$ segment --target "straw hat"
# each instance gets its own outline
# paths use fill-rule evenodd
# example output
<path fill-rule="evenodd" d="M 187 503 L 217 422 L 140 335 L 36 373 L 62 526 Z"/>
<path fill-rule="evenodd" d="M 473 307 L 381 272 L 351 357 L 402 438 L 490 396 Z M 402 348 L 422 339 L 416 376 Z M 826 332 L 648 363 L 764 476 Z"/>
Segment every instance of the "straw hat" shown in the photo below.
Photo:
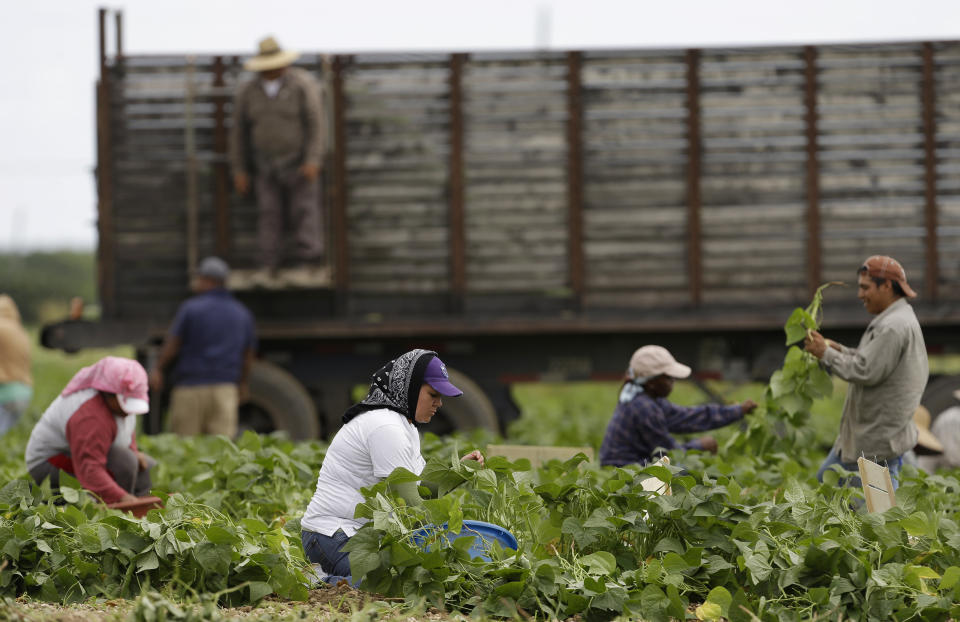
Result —
<path fill-rule="evenodd" d="M 913 420 L 918 429 L 918 434 L 917 447 L 928 451 L 925 453 L 934 452 L 942 453 L 944 450 L 942 443 L 930 432 L 931 414 L 923 405 L 917 407 L 913 416 Z"/>
<path fill-rule="evenodd" d="M 282 68 L 291 65 L 299 56 L 298 52 L 283 50 L 272 36 L 268 36 L 259 42 L 259 50 L 257 55 L 247 60 L 244 64 L 244 69 L 255 72 L 259 72 Z"/>

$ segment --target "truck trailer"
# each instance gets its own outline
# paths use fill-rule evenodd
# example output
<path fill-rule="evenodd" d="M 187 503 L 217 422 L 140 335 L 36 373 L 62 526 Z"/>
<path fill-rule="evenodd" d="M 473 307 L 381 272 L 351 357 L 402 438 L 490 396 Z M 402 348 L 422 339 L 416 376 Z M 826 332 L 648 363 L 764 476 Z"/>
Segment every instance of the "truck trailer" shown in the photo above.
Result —
<path fill-rule="evenodd" d="M 957 351 L 960 311 L 960 41 L 692 49 L 303 54 L 297 63 L 322 83 L 330 143 L 323 171 L 323 201 L 331 282 L 315 288 L 244 289 L 234 292 L 255 314 L 260 343 L 248 403 L 241 408 L 241 426 L 261 431 L 284 429 L 295 439 L 334 433 L 353 390 L 387 359 L 414 346 L 437 350 L 466 394 L 445 404 L 435 431 L 481 427 L 500 432 L 518 412 L 509 392 L 512 382 L 622 379 L 631 351 L 649 342 L 664 345 L 704 377 L 764 378 L 783 360 L 783 321 L 825 281 L 856 282 L 856 270 L 870 254 L 899 258 L 919 296 L 914 303 L 932 353 Z M 97 105 L 98 277 L 101 319 L 71 320 L 44 327 L 44 345 L 67 349 L 130 343 L 149 367 L 178 304 L 188 296 L 189 273 L 205 255 L 218 255 L 240 270 L 255 265 L 256 205 L 231 191 L 227 152 L 232 96 L 242 80 L 244 54 L 125 55 L 120 14 L 115 14 L 116 50 L 107 50 L 108 11 L 101 10 Z M 854 344 L 869 320 L 851 287 L 827 290 L 825 332 L 834 340 Z M 952 404 L 956 377 L 932 380 L 924 401 L 935 414 Z M 160 407 L 145 420 L 148 432 L 162 429 Z"/>

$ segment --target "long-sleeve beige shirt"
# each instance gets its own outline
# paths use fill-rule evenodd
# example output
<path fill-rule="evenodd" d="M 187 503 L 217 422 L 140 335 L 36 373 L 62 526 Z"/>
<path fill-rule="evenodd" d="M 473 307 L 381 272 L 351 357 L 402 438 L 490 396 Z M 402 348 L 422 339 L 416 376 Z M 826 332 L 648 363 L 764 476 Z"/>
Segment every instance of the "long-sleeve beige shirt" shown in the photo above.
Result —
<path fill-rule="evenodd" d="M 844 462 L 852 462 L 862 455 L 870 459 L 889 459 L 897 457 L 915 446 L 918 433 L 911 417 L 920 402 L 929 374 L 927 354 L 922 332 L 913 308 L 901 297 L 870 322 L 856 349 L 842 346 L 840 351 L 828 347 L 822 359 L 836 375 L 849 383 L 839 434 L 835 446 Z"/>
<path fill-rule="evenodd" d="M 268 96 L 259 77 L 245 83 L 240 87 L 234 100 L 230 147 L 230 162 L 233 174 L 249 173 L 247 159 L 248 153 L 252 154 L 254 164 L 261 172 L 294 168 L 302 164 L 322 165 L 325 146 L 325 120 L 319 84 L 307 71 L 290 66 L 283 75 L 280 89 L 274 97 Z"/>

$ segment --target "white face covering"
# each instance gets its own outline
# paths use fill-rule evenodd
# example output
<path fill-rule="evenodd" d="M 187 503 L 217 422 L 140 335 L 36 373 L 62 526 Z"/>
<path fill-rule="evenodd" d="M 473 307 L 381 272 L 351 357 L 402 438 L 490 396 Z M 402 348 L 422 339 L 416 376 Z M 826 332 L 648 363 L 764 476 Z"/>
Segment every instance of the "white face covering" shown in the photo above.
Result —
<path fill-rule="evenodd" d="M 282 84 L 282 78 L 277 78 L 273 80 L 261 80 L 261 83 L 266 94 L 271 98 L 275 98 L 279 91 Z"/>

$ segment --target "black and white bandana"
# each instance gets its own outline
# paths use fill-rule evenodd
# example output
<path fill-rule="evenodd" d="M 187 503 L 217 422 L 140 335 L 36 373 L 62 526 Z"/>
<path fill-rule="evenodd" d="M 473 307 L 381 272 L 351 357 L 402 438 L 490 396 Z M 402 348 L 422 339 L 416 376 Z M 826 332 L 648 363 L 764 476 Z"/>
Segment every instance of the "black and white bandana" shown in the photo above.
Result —
<path fill-rule="evenodd" d="M 343 416 L 341 421 L 345 424 L 363 412 L 385 408 L 395 411 L 413 421 L 427 365 L 437 354 L 432 351 L 421 349 L 414 349 L 387 363 L 373 374 L 369 391 L 362 401 L 350 407 Z"/>

